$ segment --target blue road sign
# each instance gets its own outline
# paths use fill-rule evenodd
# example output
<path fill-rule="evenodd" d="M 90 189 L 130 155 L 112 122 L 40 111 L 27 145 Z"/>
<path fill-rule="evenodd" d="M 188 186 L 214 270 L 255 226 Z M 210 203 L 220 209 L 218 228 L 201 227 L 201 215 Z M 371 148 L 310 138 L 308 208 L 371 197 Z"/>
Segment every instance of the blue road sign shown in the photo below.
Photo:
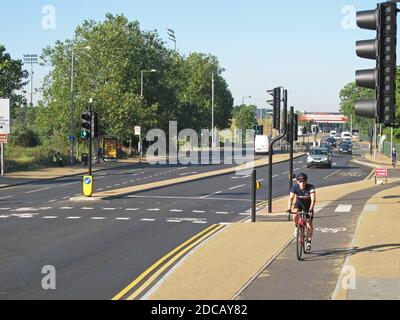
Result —
<path fill-rule="evenodd" d="M 69 140 L 70 142 L 74 142 L 76 138 L 74 137 L 76 136 L 69 136 Z"/>
<path fill-rule="evenodd" d="M 85 182 L 85 184 L 89 185 L 91 182 L 92 181 L 91 178 L 86 178 L 84 182 Z"/>

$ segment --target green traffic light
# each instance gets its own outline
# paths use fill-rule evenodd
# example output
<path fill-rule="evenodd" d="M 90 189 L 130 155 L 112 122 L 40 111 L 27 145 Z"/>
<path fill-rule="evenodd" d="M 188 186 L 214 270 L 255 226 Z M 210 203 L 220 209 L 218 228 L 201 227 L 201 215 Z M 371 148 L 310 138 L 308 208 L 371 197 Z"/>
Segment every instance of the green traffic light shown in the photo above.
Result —
<path fill-rule="evenodd" d="M 83 138 L 88 138 L 89 136 L 89 132 L 87 131 L 81 131 L 80 135 L 82 139 Z"/>

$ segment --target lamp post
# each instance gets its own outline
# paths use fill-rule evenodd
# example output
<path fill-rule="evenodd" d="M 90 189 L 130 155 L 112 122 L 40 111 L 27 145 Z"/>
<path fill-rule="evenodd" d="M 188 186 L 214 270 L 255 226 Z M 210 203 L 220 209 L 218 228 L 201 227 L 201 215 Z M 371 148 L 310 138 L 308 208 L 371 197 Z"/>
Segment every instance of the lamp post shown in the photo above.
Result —
<path fill-rule="evenodd" d="M 242 105 L 246 104 L 245 103 L 245 99 L 250 99 L 253 97 L 249 96 L 244 96 L 246 97 L 242 97 Z"/>
<path fill-rule="evenodd" d="M 88 46 L 81 48 L 75 48 L 73 44 L 72 46 L 71 63 L 71 95 L 70 116 L 70 138 L 69 136 L 70 142 L 70 151 L 71 165 L 74 165 L 74 144 L 75 140 L 74 133 L 75 129 L 74 118 L 74 82 L 75 70 L 74 66 L 75 62 L 75 50 L 83 49 L 86 50 L 90 50 L 91 48 L 92 47 Z"/>
<path fill-rule="evenodd" d="M 158 71 L 156 69 L 152 69 L 150 70 L 142 70 L 141 73 L 141 96 L 143 99 L 144 95 L 144 74 L 147 73 L 154 73 Z M 140 154 L 140 160 L 141 162 L 142 154 L 142 145 L 141 134 L 139 137 L 139 149 L 138 147 Z"/>

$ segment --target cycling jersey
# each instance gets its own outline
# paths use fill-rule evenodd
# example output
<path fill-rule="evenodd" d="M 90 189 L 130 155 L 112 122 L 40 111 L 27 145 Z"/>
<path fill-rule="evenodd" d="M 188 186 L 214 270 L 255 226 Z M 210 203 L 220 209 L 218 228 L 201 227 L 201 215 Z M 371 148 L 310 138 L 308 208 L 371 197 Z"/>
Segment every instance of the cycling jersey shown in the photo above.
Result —
<path fill-rule="evenodd" d="M 315 187 L 314 186 L 310 184 L 306 184 L 306 185 L 303 191 L 298 184 L 296 184 L 291 188 L 291 193 L 294 193 L 296 196 L 296 201 L 295 208 L 308 212 L 310 208 L 311 204 L 311 194 L 316 192 L 315 191 Z"/>

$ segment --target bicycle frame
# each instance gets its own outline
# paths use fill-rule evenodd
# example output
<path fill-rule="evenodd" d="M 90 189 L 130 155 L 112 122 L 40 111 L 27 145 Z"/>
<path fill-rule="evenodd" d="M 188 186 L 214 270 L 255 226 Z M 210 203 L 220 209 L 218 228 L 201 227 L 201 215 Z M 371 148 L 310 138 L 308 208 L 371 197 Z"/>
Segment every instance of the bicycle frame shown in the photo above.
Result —
<path fill-rule="evenodd" d="M 305 242 L 307 235 L 307 219 L 306 215 L 307 213 L 303 211 L 302 211 L 298 213 L 299 221 L 298 219 L 297 229 L 296 246 L 297 256 L 298 260 L 302 260 L 302 253 L 306 253 Z"/>

